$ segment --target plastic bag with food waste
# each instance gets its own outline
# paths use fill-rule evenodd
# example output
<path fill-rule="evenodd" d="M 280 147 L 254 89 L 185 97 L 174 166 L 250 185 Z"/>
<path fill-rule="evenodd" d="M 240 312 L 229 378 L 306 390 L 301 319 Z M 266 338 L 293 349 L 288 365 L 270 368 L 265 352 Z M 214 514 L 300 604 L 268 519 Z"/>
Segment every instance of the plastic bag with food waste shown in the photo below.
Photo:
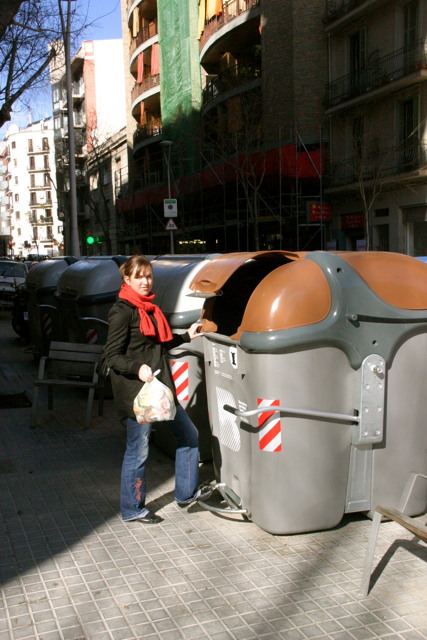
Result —
<path fill-rule="evenodd" d="M 155 377 L 159 371 L 155 372 L 153 380 L 145 383 L 135 398 L 133 407 L 137 420 L 139 424 L 161 421 L 173 420 L 176 414 L 176 408 L 172 391 Z"/>

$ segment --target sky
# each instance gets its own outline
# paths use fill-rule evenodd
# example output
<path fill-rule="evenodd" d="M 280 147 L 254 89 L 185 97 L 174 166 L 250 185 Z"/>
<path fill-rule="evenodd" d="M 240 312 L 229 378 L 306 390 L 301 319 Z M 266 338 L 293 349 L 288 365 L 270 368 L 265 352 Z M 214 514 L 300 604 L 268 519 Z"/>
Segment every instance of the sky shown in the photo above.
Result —
<path fill-rule="evenodd" d="M 82 40 L 93 40 L 122 38 L 120 0 L 82 0 L 82 5 L 84 5 L 88 11 L 88 20 L 93 23 L 86 31 Z M 34 122 L 52 115 L 52 108 L 50 87 L 36 91 L 31 96 L 32 114 L 26 108 L 18 113 L 12 114 L 12 118 L 10 124 L 14 123 L 22 128 L 25 127 L 32 121 Z M 5 124 L 1 131 L 0 139 L 3 139 L 9 125 Z"/>

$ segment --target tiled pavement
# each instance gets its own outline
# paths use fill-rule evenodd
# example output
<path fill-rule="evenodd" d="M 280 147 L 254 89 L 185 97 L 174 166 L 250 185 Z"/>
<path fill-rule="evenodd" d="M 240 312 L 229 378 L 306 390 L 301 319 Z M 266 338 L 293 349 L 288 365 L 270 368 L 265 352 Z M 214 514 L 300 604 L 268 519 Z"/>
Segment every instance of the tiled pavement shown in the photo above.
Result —
<path fill-rule="evenodd" d="M 359 587 L 370 521 L 360 516 L 346 517 L 335 530 L 290 536 L 273 536 L 246 521 L 221 518 L 196 506 L 181 511 L 173 502 L 173 462 L 152 446 L 148 471 L 149 500 L 165 519 L 160 525 L 148 527 L 136 522 L 123 524 L 119 515 L 119 476 L 125 443 L 123 430 L 115 419 L 111 401 L 106 401 L 105 418 L 94 417 L 91 431 L 82 431 L 86 395 L 67 391 L 66 398 L 59 396 L 53 414 L 41 407 L 39 429 L 29 430 L 29 409 L 0 410 L 0 548 L 2 587 L 0 591 L 0 640 L 124 640 L 128 639 L 167 640 L 210 638 L 217 640 L 243 640 L 252 638 L 298 640 L 312 639 L 363 640 L 374 638 L 417 640 L 427 637 L 427 576 L 426 547 L 392 522 L 381 525 L 375 564 L 383 558 L 369 597 L 361 597 Z M 6 314 L 0 313 L 0 392 L 31 390 L 37 367 L 23 344 L 16 342 Z M 211 465 L 202 465 L 202 479 L 213 479 Z"/>

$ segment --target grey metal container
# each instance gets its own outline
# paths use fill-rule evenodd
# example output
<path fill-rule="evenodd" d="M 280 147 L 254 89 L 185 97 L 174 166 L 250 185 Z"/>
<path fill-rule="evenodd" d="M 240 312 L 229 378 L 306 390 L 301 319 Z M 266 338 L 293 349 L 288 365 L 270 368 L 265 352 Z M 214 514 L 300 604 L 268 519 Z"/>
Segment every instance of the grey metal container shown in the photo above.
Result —
<path fill-rule="evenodd" d="M 195 275 L 207 261 L 211 260 L 219 254 L 207 255 L 171 255 L 159 256 L 152 262 L 153 272 L 153 290 L 156 294 L 155 301 L 165 315 L 173 333 L 184 333 L 191 324 L 199 320 L 204 300 L 199 298 L 189 297 L 190 292 L 189 285 Z M 172 371 L 179 401 L 199 431 L 199 456 L 201 461 L 212 461 L 211 432 L 208 419 L 204 362 L 204 352 L 202 339 L 198 338 L 170 352 Z M 171 431 L 161 423 L 156 423 L 153 433 L 153 441 L 171 456 L 176 454 L 176 440 Z"/>
<path fill-rule="evenodd" d="M 27 276 L 25 287 L 26 293 L 28 318 L 31 342 L 36 356 L 47 356 L 51 340 L 62 340 L 57 305 L 57 299 L 55 295 L 59 279 L 69 266 L 77 262 L 76 258 L 69 256 L 63 258 L 49 259 L 32 266 Z"/>
<path fill-rule="evenodd" d="M 72 265 L 64 272 L 59 280 L 57 290 L 55 294 L 59 313 L 63 341 L 92 344 L 105 344 L 108 332 L 108 314 L 116 299 L 117 294 L 122 283 L 122 278 L 119 271 L 120 266 L 128 259 L 124 256 L 114 256 L 84 259 Z"/>
<path fill-rule="evenodd" d="M 233 254 L 219 258 L 201 270 L 190 286 L 194 292 L 207 297 L 203 312 L 205 359 L 209 411 L 214 447 L 214 463 L 220 490 L 234 512 L 244 513 L 260 527 L 272 533 L 285 534 L 329 528 L 338 524 L 345 513 L 362 511 L 371 514 L 379 503 L 396 508 L 410 472 L 427 473 L 427 406 L 424 399 L 427 338 L 427 266 L 405 255 L 375 252 L 355 254 L 263 252 L 251 254 Z M 426 489 L 420 487 L 412 496 L 408 512 L 411 516 L 426 510 Z M 205 506 L 215 511 L 219 509 L 206 502 Z"/>

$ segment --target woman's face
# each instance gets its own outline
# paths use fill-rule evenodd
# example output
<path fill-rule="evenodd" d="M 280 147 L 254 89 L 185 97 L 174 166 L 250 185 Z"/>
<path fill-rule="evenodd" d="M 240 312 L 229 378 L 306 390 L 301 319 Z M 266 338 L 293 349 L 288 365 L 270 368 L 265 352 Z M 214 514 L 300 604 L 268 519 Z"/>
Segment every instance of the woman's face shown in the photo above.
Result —
<path fill-rule="evenodd" d="M 141 295 L 146 296 L 150 294 L 152 287 L 153 280 L 152 269 L 149 267 L 144 267 L 138 270 L 137 266 L 131 276 L 124 276 L 124 281 L 136 292 Z"/>

